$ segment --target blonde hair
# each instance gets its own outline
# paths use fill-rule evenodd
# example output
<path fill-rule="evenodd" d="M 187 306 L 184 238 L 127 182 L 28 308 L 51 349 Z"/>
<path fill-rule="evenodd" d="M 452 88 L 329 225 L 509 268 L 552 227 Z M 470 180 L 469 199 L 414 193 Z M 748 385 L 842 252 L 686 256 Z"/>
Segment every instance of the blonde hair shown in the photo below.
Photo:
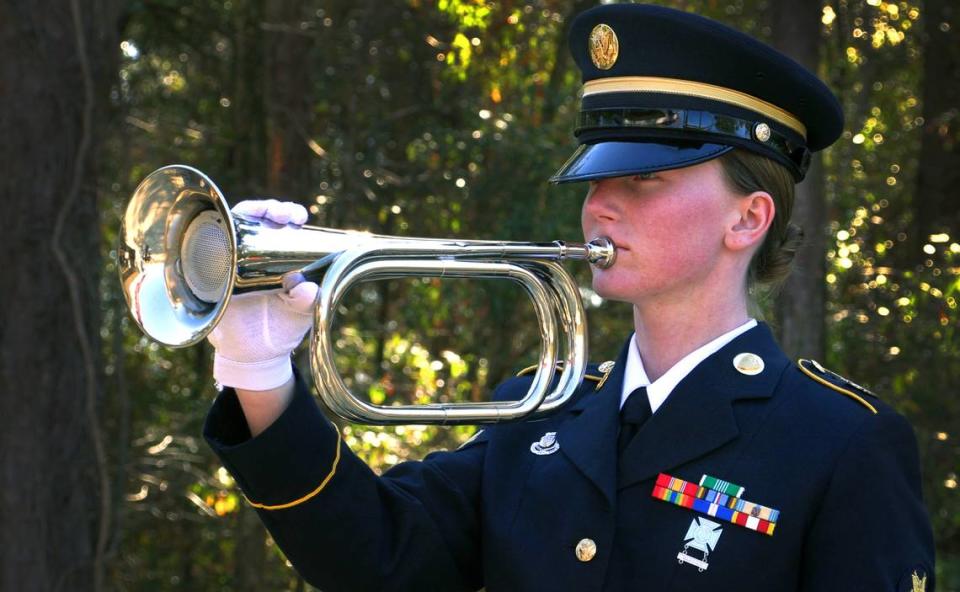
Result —
<path fill-rule="evenodd" d="M 774 295 L 789 275 L 796 252 L 803 242 L 803 231 L 799 226 L 790 222 L 795 196 L 794 177 L 785 167 L 766 157 L 741 149 L 734 149 L 718 158 L 728 187 L 734 192 L 745 195 L 758 191 L 767 192 L 773 199 L 775 206 L 775 216 L 763 242 L 752 258 L 746 279 L 748 291 L 752 296 L 764 298 Z"/>

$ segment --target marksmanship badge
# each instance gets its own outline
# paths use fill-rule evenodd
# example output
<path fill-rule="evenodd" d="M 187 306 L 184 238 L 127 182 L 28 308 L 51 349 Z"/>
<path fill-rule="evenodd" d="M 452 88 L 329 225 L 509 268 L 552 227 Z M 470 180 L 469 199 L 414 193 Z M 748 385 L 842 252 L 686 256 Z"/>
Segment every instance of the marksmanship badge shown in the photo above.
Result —
<path fill-rule="evenodd" d="M 708 556 L 715 547 L 722 533 L 721 525 L 705 518 L 695 517 L 692 521 L 685 537 L 684 548 L 677 554 L 678 564 L 686 563 L 697 567 L 699 572 L 705 571 L 708 567 Z M 690 552 L 691 548 L 700 551 L 701 555 L 698 557 Z"/>
<path fill-rule="evenodd" d="M 611 27 L 605 24 L 598 24 L 592 30 L 589 37 L 589 49 L 592 62 L 598 68 L 602 70 L 608 70 L 616 63 L 619 53 L 619 44 L 617 36 Z"/>
<path fill-rule="evenodd" d="M 560 447 L 556 437 L 557 432 L 547 432 L 542 436 L 540 440 L 531 444 L 530 451 L 537 455 L 549 455 L 555 453 Z"/>

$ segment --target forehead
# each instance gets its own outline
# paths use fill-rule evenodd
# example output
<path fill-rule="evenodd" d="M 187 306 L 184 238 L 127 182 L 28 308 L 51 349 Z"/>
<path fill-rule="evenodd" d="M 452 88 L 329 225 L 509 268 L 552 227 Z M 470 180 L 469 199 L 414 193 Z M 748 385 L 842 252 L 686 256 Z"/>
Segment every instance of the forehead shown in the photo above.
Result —
<path fill-rule="evenodd" d="M 693 166 L 656 172 L 649 175 L 629 175 L 590 181 L 585 198 L 595 197 L 600 199 L 611 198 L 619 199 L 617 207 L 624 208 L 623 212 L 655 208 L 667 215 L 672 210 L 685 216 L 700 218 L 712 211 L 714 206 L 734 205 L 732 198 L 740 196 L 728 183 L 719 161 L 713 160 Z M 588 205 L 585 199 L 584 208 Z"/>
<path fill-rule="evenodd" d="M 647 174 L 624 175 L 612 178 L 623 180 L 632 180 L 638 177 L 656 179 L 662 182 L 675 183 L 698 183 L 709 184 L 723 179 L 724 175 L 720 159 L 712 159 L 707 161 L 688 166 L 662 170 Z"/>

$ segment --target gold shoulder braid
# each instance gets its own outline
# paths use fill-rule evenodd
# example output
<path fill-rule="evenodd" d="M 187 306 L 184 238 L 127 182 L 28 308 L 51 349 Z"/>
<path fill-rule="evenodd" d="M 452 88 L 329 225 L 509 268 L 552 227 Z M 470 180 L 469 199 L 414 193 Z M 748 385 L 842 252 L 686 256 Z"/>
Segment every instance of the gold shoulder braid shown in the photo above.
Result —
<path fill-rule="evenodd" d="M 607 380 L 613 369 L 616 363 L 615 361 L 609 360 L 604 362 L 598 366 L 598 371 L 602 372 L 602 376 L 599 380 L 595 388 L 595 390 L 600 390 Z"/>
<path fill-rule="evenodd" d="M 817 382 L 831 389 L 855 400 L 868 409 L 874 414 L 878 413 L 876 408 L 862 396 L 877 397 L 873 392 L 825 368 L 815 360 L 799 359 L 798 366 L 803 373 Z"/>
<path fill-rule="evenodd" d="M 536 371 L 539 366 L 537 365 L 531 365 L 517 372 L 516 376 L 519 377 L 531 374 Z M 588 374 L 583 377 L 587 380 L 598 381 L 602 381 L 604 377 Z M 556 367 L 556 372 L 562 372 L 564 368 L 564 362 L 557 362 Z"/>
<path fill-rule="evenodd" d="M 532 365 L 522 369 L 516 373 L 516 377 L 519 377 L 534 373 L 540 365 Z M 556 367 L 556 372 L 561 372 L 564 366 L 563 362 L 557 362 Z"/>

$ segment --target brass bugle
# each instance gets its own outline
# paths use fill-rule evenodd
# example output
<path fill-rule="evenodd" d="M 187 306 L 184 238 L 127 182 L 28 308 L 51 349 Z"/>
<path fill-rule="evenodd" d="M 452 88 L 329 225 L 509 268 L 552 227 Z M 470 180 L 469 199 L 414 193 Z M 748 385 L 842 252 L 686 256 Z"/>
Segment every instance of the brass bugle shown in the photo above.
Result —
<path fill-rule="evenodd" d="M 117 261 L 122 289 L 133 318 L 148 337 L 169 347 L 185 347 L 198 343 L 215 327 L 227 308 L 232 295 L 249 291 L 283 289 L 305 279 L 320 284 L 310 345 L 311 368 L 320 395 L 334 412 L 351 421 L 373 424 L 458 424 L 491 423 L 547 414 L 567 403 L 584 377 L 587 362 L 585 313 L 577 285 L 559 262 L 566 259 L 585 261 L 602 269 L 613 264 L 616 252 L 612 241 L 601 236 L 587 243 L 543 243 L 398 237 L 310 226 L 280 225 L 231 213 L 223 194 L 205 174 L 188 166 L 172 165 L 153 172 L 142 181 L 127 204 L 120 233 Z M 336 309 L 349 288 L 360 281 L 409 277 L 504 278 L 520 284 L 532 300 L 539 324 L 542 345 L 537 369 L 526 397 L 516 401 L 383 406 L 372 404 L 351 394 L 335 365 L 332 328 Z M 559 361 L 563 369 L 554 381 Z"/>

